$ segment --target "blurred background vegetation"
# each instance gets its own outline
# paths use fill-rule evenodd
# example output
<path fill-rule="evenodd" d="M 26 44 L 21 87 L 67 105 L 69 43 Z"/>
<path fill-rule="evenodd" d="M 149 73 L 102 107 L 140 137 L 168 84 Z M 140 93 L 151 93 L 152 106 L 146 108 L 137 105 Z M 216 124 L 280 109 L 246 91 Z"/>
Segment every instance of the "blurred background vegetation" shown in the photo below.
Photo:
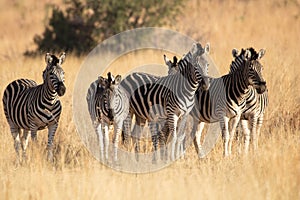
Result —
<path fill-rule="evenodd" d="M 60 7 L 55 4 L 48 4 L 52 13 L 49 19 L 46 23 L 44 31 L 41 35 L 35 35 L 33 39 L 38 48 L 34 50 L 26 50 L 25 55 L 34 55 L 45 52 L 54 51 L 58 52 L 62 51 L 66 51 L 74 53 L 78 55 L 89 52 L 92 49 L 100 42 L 114 35 L 123 31 L 141 27 L 158 27 L 170 24 L 175 23 L 175 19 L 181 11 L 183 0 L 176 0 L 172 1 L 168 0 L 149 0 L 145 1 L 119 0 L 66 0 Z"/>

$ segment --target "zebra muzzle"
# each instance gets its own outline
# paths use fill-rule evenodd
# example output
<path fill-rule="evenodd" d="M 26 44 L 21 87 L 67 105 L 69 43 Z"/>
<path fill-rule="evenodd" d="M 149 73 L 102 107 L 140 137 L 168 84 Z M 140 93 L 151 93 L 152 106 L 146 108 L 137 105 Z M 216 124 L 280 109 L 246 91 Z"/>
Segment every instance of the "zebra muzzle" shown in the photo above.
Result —
<path fill-rule="evenodd" d="M 266 83 L 265 81 L 260 81 L 262 82 L 259 82 L 258 86 L 256 88 L 257 93 L 260 94 L 264 93 L 265 92 L 267 88 Z"/>
<path fill-rule="evenodd" d="M 56 91 L 59 96 L 63 96 L 65 94 L 66 88 L 63 82 L 59 82 L 58 86 Z"/>
<path fill-rule="evenodd" d="M 112 122 L 114 119 L 113 110 L 111 109 L 109 109 L 108 112 L 108 117 Z"/>

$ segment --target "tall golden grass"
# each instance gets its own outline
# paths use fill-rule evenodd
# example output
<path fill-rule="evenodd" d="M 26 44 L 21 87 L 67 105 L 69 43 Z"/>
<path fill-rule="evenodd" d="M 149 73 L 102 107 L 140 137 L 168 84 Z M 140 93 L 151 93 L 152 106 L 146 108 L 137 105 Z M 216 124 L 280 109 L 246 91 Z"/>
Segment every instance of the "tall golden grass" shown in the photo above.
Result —
<path fill-rule="evenodd" d="M 170 166 L 157 172 L 146 174 L 129 174 L 117 172 L 103 166 L 94 159 L 81 142 L 72 121 L 72 94 L 77 73 L 84 58 L 68 55 L 65 65 L 67 93 L 62 97 L 63 111 L 55 140 L 55 150 L 56 160 L 55 164 L 49 164 L 45 159 L 46 131 L 39 131 L 39 141 L 37 145 L 30 144 L 28 151 L 29 162 L 16 169 L 14 164 L 15 156 L 12 138 L 4 115 L 2 103 L 0 105 L 0 131 L 0 199 L 122 199 L 254 199 L 300 199 L 300 156 L 299 152 L 300 130 L 300 108 L 299 73 L 300 53 L 299 49 L 300 37 L 300 1 L 216 1 L 202 1 L 192 0 L 187 2 L 182 15 L 178 15 L 178 23 L 169 28 L 188 35 L 202 43 L 211 42 L 211 56 L 222 74 L 227 73 L 232 58 L 231 53 L 232 48 L 240 48 L 252 46 L 256 49 L 266 48 L 266 54 L 261 62 L 265 65 L 264 75 L 268 84 L 270 103 L 265 118 L 259 143 L 259 150 L 246 156 L 240 156 L 235 153 L 230 158 L 222 158 L 221 140 L 211 153 L 203 160 L 198 159 L 193 148 L 189 146 L 185 159 L 177 161 Z M 0 1 L 0 58 L 1 64 L 0 83 L 1 95 L 9 82 L 21 77 L 33 79 L 40 83 L 42 82 L 42 71 L 45 65 L 43 56 L 35 58 L 26 58 L 21 55 L 25 50 L 35 48 L 32 39 L 35 33 L 42 33 L 47 10 L 43 7 L 48 1 L 6 1 Z M 129 70 L 132 64 L 130 60 L 121 66 L 123 71 Z"/>

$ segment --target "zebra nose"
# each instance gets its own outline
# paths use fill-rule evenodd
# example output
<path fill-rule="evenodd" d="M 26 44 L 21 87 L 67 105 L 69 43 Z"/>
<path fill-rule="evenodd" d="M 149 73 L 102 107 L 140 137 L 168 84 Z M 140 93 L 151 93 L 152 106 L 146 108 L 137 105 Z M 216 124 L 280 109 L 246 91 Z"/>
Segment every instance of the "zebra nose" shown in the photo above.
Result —
<path fill-rule="evenodd" d="M 258 89 L 257 87 L 257 91 L 260 95 L 261 94 L 265 92 L 267 88 L 266 83 L 266 81 L 261 81 L 259 84 Z"/>
<path fill-rule="evenodd" d="M 109 109 L 108 112 L 108 117 L 112 122 L 114 118 L 114 117 L 112 109 Z"/>
<path fill-rule="evenodd" d="M 59 82 L 58 87 L 57 93 L 59 96 L 63 96 L 65 94 L 66 88 L 63 82 Z"/>
<path fill-rule="evenodd" d="M 260 85 L 266 85 L 266 81 L 262 81 L 261 80 Z"/>
<path fill-rule="evenodd" d="M 201 89 L 204 90 L 208 90 L 210 85 L 210 81 L 208 77 L 203 77 L 203 79 L 201 83 L 200 82 L 201 86 Z"/>

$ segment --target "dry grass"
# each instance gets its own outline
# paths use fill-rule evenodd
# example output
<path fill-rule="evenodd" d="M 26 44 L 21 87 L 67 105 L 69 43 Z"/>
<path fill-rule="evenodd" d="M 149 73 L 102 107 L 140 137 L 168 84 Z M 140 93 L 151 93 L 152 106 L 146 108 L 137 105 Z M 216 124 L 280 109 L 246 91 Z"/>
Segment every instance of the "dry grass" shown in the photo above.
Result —
<path fill-rule="evenodd" d="M 188 149 L 186 158 L 176 162 L 169 167 L 154 173 L 136 175 L 116 172 L 99 164 L 84 147 L 77 134 L 72 119 L 72 95 L 75 79 L 84 58 L 68 57 L 64 66 L 66 74 L 67 93 L 62 99 L 63 111 L 58 131 L 55 139 L 56 147 L 56 165 L 49 164 L 45 160 L 46 131 L 40 131 L 39 136 L 39 142 L 37 146 L 30 145 L 28 153 L 29 157 L 29 163 L 16 169 L 13 164 L 15 153 L 13 147 L 13 143 L 3 111 L 0 114 L 0 142 L 0 193 L 1 199 L 111 199 L 160 199 L 164 198 L 173 199 L 300 199 L 300 156 L 299 152 L 300 130 L 300 107 L 299 74 L 300 52 L 298 46 L 300 42 L 300 10 L 299 1 L 204 1 L 191 0 L 187 5 L 184 13 L 172 28 L 188 35 L 204 44 L 209 41 L 212 47 L 211 56 L 222 74 L 227 73 L 231 57 L 231 49 L 252 46 L 257 49 L 266 48 L 267 52 L 262 61 L 265 67 L 264 74 L 268 84 L 270 99 L 270 103 L 263 127 L 259 150 L 246 157 L 239 156 L 235 154 L 229 158 L 223 159 L 220 141 L 207 158 L 199 161 L 192 147 Z M 5 0 L 0 2 L 0 36 L 1 40 L 0 49 L 1 70 L 0 77 L 1 96 L 5 86 L 11 81 L 21 77 L 31 78 L 38 82 L 42 81 L 41 73 L 44 67 L 44 57 L 33 59 L 23 57 L 22 52 L 29 48 L 33 48 L 32 37 L 37 33 L 41 33 L 46 10 L 44 8 L 45 1 L 27 1 L 23 3 Z M 130 60 L 122 66 L 122 73 L 126 72 L 132 64 Z M 4 110 L 1 102 L 0 110 Z"/>

